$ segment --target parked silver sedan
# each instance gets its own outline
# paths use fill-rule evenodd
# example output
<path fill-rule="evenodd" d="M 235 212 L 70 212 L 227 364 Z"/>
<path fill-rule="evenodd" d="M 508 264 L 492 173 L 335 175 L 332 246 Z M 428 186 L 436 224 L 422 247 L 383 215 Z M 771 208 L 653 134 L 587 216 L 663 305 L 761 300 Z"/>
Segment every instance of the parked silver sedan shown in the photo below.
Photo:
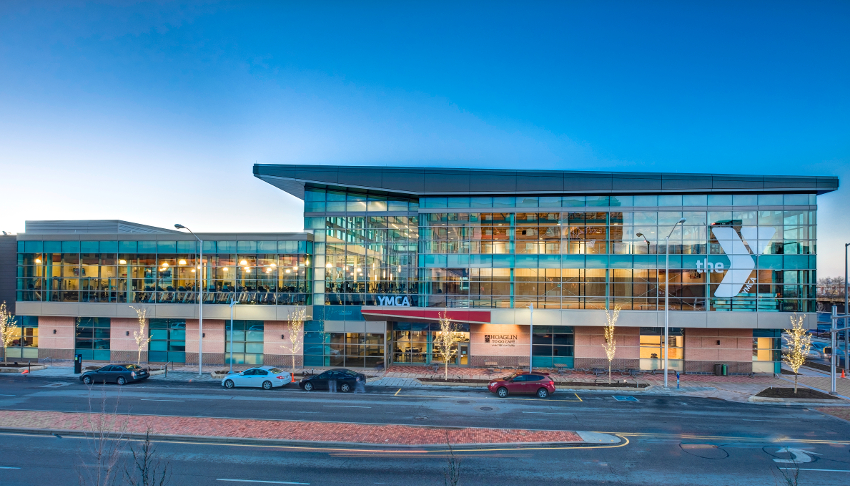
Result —
<path fill-rule="evenodd" d="M 251 368 L 241 372 L 228 374 L 222 380 L 222 386 L 229 389 L 236 387 L 259 387 L 268 390 L 274 387 L 281 387 L 293 382 L 292 375 L 288 372 L 272 366 L 260 366 L 262 367 Z"/>

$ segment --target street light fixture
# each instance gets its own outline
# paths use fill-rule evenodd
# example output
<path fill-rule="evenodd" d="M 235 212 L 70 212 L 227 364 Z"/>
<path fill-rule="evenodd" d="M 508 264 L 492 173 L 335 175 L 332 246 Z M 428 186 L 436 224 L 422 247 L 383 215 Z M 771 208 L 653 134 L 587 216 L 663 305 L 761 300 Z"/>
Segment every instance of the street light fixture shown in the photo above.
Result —
<path fill-rule="evenodd" d="M 669 348 L 669 238 L 678 226 L 685 223 L 686 219 L 682 217 L 673 227 L 670 232 L 665 238 L 665 318 L 664 341 L 664 388 L 668 388 Z"/>
<path fill-rule="evenodd" d="M 188 228 L 181 224 L 174 224 L 175 228 L 180 229 L 184 229 L 194 236 L 199 243 L 199 268 L 201 271 L 197 273 L 199 283 L 198 287 L 199 293 L 199 332 L 198 355 L 199 377 L 203 372 L 203 299 L 204 275 L 203 256 L 203 241 Z"/>

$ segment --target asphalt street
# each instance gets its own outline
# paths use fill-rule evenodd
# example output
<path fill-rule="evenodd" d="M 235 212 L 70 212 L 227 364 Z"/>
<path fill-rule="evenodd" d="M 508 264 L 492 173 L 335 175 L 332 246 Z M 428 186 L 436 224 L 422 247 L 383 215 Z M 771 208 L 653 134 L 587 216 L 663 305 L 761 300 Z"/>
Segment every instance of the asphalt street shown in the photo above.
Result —
<path fill-rule="evenodd" d="M 481 427 L 576 430 L 614 433 L 624 440 L 615 447 L 518 448 L 514 447 L 459 448 L 463 484 L 514 484 L 531 480 L 569 484 L 654 484 L 661 480 L 673 484 L 776 484 L 782 467 L 796 468 L 790 459 L 795 459 L 800 469 L 800 484 L 849 484 L 850 472 L 850 424 L 799 406 L 778 406 L 731 403 L 720 400 L 621 393 L 561 392 L 548 399 L 516 396 L 500 399 L 483 390 L 370 388 L 365 394 L 307 393 L 292 387 L 268 391 L 244 389 L 226 390 L 213 382 L 180 383 L 151 380 L 122 387 L 111 385 L 89 388 L 74 381 L 15 376 L 0 378 L 0 410 L 42 410 L 80 412 L 99 409 L 105 396 L 110 410 L 117 400 L 120 411 L 136 414 L 419 425 L 449 427 Z M 333 447 L 297 448 L 195 443 L 158 442 L 159 456 L 169 461 L 174 474 L 172 484 L 443 484 L 443 471 L 447 463 L 444 450 L 388 449 L 369 447 Z M 75 467 L 89 462 L 84 438 L 4 434 L 0 444 L 0 484 L 78 484 Z M 615 396 L 633 396 L 636 401 L 618 401 Z"/>

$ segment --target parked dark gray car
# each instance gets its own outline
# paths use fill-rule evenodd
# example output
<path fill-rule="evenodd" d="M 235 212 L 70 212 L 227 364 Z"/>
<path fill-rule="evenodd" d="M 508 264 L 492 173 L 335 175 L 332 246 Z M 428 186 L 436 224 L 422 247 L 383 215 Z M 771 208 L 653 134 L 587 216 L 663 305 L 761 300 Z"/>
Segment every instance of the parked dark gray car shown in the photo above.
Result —
<path fill-rule="evenodd" d="M 120 386 L 130 382 L 140 381 L 148 378 L 149 375 L 147 371 L 135 364 L 111 364 L 101 367 L 100 369 L 87 371 L 80 375 L 80 380 L 87 385 L 94 383 L 116 383 Z"/>

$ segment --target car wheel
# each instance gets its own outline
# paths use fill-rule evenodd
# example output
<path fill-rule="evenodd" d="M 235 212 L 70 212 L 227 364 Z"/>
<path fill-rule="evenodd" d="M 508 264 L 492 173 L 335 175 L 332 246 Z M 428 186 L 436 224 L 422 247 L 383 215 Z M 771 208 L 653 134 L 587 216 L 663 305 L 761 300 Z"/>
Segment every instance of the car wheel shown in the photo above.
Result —
<path fill-rule="evenodd" d="M 83 383 L 87 385 L 91 385 L 93 381 L 91 377 L 89 376 L 85 376 L 83 379 Z"/>
<path fill-rule="evenodd" d="M 340 386 L 340 391 L 346 393 L 351 391 L 351 385 L 347 383 L 342 383 Z"/>
<path fill-rule="evenodd" d="M 229 379 L 224 382 L 224 387 L 228 389 L 232 389 L 234 386 L 234 382 L 231 380 Z"/>
<path fill-rule="evenodd" d="M 314 388 L 313 384 L 309 382 L 308 382 L 304 384 L 303 389 L 308 392 L 313 390 Z"/>
<path fill-rule="evenodd" d="M 537 396 L 540 398 L 547 398 L 549 394 L 547 389 L 545 388 L 540 388 L 537 392 Z"/>
<path fill-rule="evenodd" d="M 126 379 L 123 377 L 118 377 L 117 379 L 117 383 L 118 385 L 122 385 L 126 384 Z"/>
<path fill-rule="evenodd" d="M 272 383 L 269 381 L 264 381 L 262 385 L 262 388 L 266 390 L 268 390 L 272 389 Z"/>
<path fill-rule="evenodd" d="M 501 387 L 497 390 L 497 394 L 500 398 L 504 398 L 508 396 L 508 392 L 507 388 L 503 387 Z"/>

